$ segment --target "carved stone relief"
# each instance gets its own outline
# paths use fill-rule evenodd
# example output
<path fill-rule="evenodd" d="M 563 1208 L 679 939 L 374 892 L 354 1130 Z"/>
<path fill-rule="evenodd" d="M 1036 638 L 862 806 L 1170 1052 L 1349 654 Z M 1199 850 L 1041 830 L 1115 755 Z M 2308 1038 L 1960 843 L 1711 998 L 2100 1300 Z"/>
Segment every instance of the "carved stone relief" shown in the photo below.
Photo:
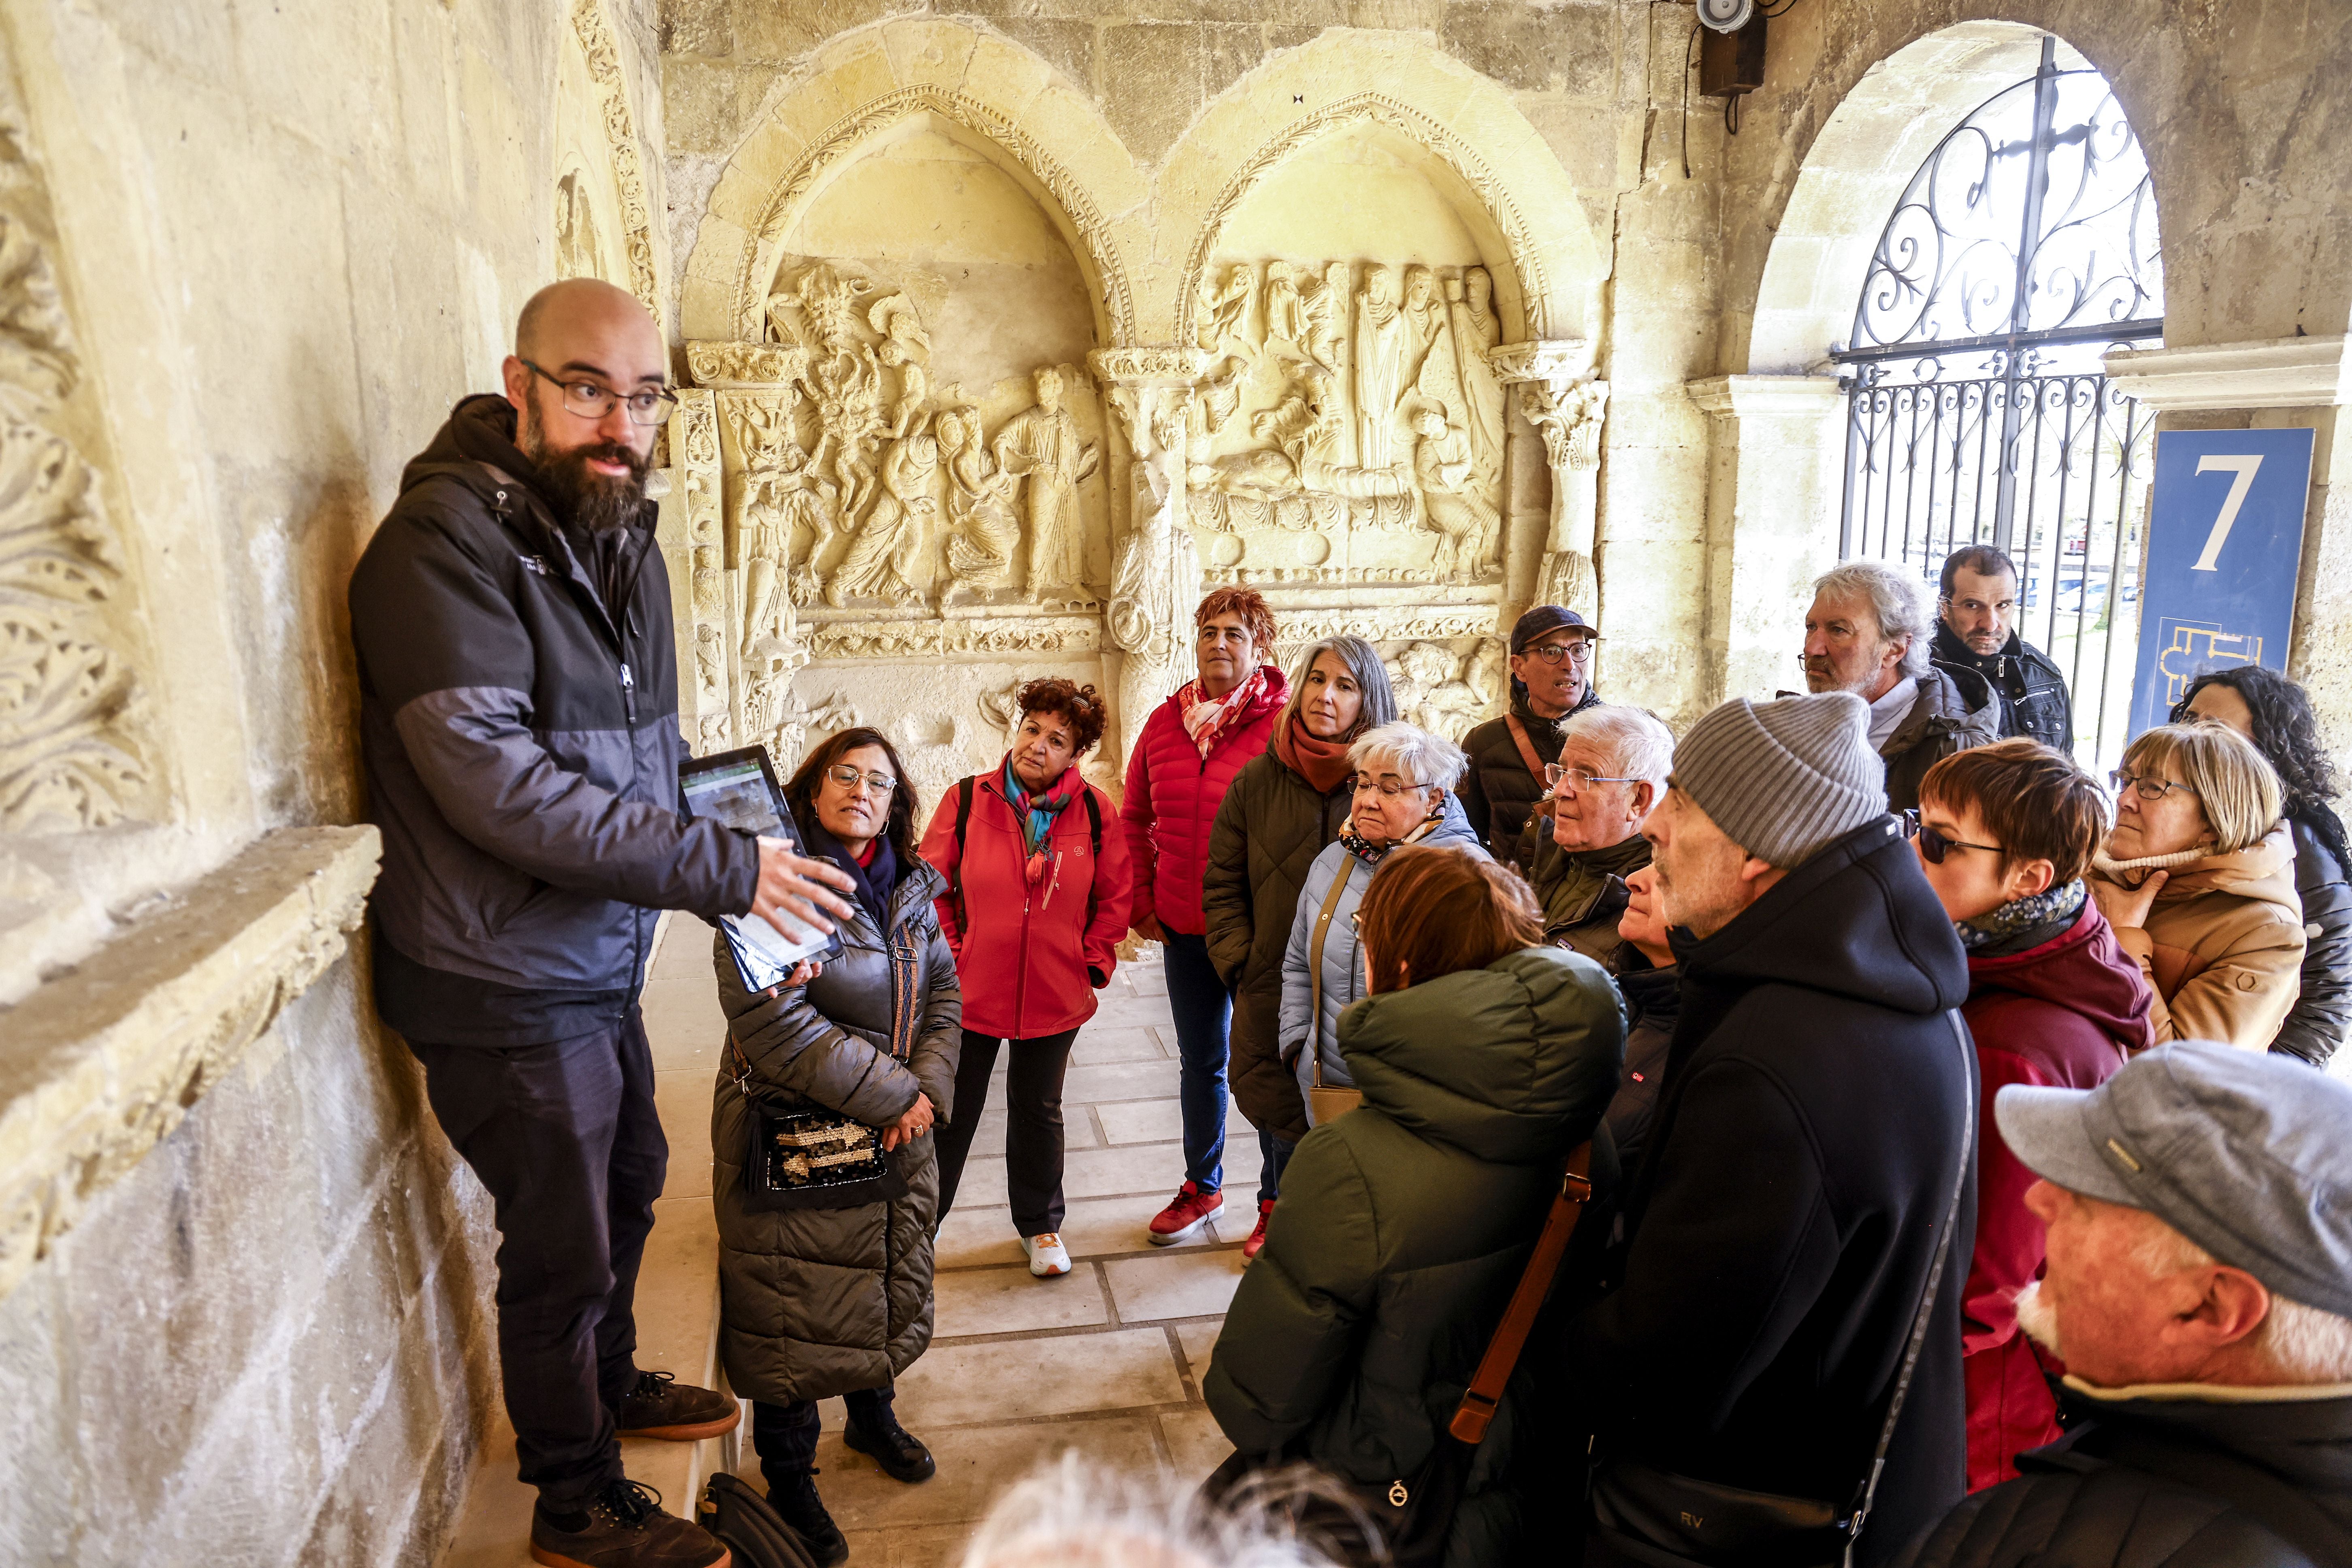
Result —
<path fill-rule="evenodd" d="M 656 274 L 651 229 L 652 215 L 620 56 L 599 0 L 573 0 L 571 21 L 598 91 L 614 178 L 622 198 L 621 230 L 629 265 L 629 289 L 659 320 L 664 308 Z"/>
<path fill-rule="evenodd" d="M 1493 714 L 1507 685 L 1507 647 L 1500 638 L 1482 638 L 1468 653 L 1458 653 L 1446 644 L 1423 640 L 1412 642 L 1383 657 L 1402 720 L 1459 742 L 1470 729 Z"/>
<path fill-rule="evenodd" d="M 1599 615 L 1599 584 L 1593 563 L 1601 436 L 1610 385 L 1592 377 L 1591 346 L 1580 341 L 1519 342 L 1491 350 L 1486 358 L 1495 375 L 1516 391 L 1520 410 L 1542 437 L 1551 480 L 1551 508 L 1536 602 L 1557 603 L 1594 619 Z"/>

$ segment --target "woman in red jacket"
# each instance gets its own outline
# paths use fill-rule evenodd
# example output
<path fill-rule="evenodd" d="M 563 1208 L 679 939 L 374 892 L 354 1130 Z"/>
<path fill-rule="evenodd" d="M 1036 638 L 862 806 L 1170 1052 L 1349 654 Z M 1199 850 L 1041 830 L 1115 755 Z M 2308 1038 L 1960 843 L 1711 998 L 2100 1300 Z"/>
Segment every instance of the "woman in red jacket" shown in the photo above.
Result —
<path fill-rule="evenodd" d="M 1013 1219 L 1035 1277 L 1067 1274 L 1071 1260 L 1057 1234 L 1065 1214 L 1062 1092 L 1071 1046 L 1116 967 L 1115 948 L 1128 926 L 1130 889 L 1127 847 L 1104 793 L 1083 782 L 1076 764 L 1103 733 L 1107 710 L 1094 688 L 1057 678 L 1032 680 L 1017 693 L 1021 715 L 1012 748 L 993 773 L 966 778 L 945 795 L 920 845 L 920 855 L 946 878 L 947 891 L 936 901 L 940 923 L 954 953 L 964 1000 L 954 1115 L 939 1131 L 940 1219 L 949 1213 L 987 1095 L 1001 1043 L 1009 1039 L 1007 1176 Z"/>
<path fill-rule="evenodd" d="M 1271 611 L 1255 590 L 1228 587 L 1211 592 L 1196 608 L 1198 675 L 1156 709 L 1146 721 L 1129 761 L 1122 816 L 1135 888 L 1130 918 L 1138 936 L 1163 943 L 1167 986 L 1180 1053 L 1180 1100 L 1186 1172 L 1175 1198 L 1150 1222 L 1149 1240 L 1168 1246 L 1194 1237 L 1221 1213 L 1230 997 L 1208 952 L 1201 897 L 1212 826 L 1227 789 L 1241 768 L 1267 749 L 1276 715 L 1288 698 L 1287 681 L 1273 665 L 1275 628 Z"/>
<path fill-rule="evenodd" d="M 2035 1177 L 2004 1144 L 1991 1115 L 1994 1096 L 2007 1083 L 2090 1089 L 2155 1042 L 2151 991 L 2087 892 L 2084 875 L 2108 830 L 2105 798 L 2092 780 L 2065 754 L 2021 737 L 1954 753 L 1927 771 L 1912 823 L 1922 867 L 1968 951 L 1971 991 L 1961 1010 L 1977 1047 L 1982 1092 L 1976 1242 L 1962 1303 L 1969 1487 L 1973 1491 L 2016 1476 L 2016 1455 L 2058 1438 L 2056 1405 L 2035 1351 L 2018 1327 L 2014 1301 L 2042 1269 L 2045 1226 L 2022 1201 Z"/>

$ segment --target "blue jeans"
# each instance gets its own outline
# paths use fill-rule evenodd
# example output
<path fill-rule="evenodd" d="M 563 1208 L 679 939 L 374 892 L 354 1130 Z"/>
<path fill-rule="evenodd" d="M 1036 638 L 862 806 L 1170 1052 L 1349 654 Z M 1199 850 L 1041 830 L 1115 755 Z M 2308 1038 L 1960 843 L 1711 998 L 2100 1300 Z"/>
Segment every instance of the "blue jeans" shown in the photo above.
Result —
<path fill-rule="evenodd" d="M 1203 1192 L 1220 1190 L 1227 1100 L 1226 1073 L 1231 999 L 1206 952 L 1205 936 L 1163 930 L 1165 975 L 1180 1053 L 1180 1102 L 1187 1178 Z"/>
<path fill-rule="evenodd" d="M 1262 1156 L 1261 1176 L 1258 1197 L 1261 1204 L 1277 1200 L 1282 1175 L 1297 1144 L 1261 1129 L 1258 1135 Z"/>

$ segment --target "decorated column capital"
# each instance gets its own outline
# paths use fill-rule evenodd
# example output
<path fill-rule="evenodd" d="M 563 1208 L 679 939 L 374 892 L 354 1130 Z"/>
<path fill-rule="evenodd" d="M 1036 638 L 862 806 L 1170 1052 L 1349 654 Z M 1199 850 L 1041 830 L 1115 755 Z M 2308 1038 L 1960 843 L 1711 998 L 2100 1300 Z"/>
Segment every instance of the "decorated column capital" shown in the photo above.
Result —
<path fill-rule="evenodd" d="M 1593 345 L 1586 340 L 1549 340 L 1499 345 L 1486 356 L 1499 380 L 1514 390 L 1519 410 L 1542 438 L 1552 481 L 1551 509 L 1544 560 L 1537 590 L 1538 601 L 1563 605 L 1597 622 L 1600 594 L 1594 561 L 1600 440 L 1610 387 L 1592 374 Z"/>
<path fill-rule="evenodd" d="M 1170 344 L 1129 346 L 1092 351 L 1088 356 L 1089 366 L 1106 384 L 1134 386 L 1180 384 L 1189 388 L 1206 374 L 1210 355 L 1193 346 Z"/>
<path fill-rule="evenodd" d="M 1506 384 L 1539 383 L 1560 384 L 1584 380 L 1591 376 L 1595 346 L 1586 339 L 1536 340 L 1503 344 L 1487 351 L 1486 356 L 1499 380 Z"/>

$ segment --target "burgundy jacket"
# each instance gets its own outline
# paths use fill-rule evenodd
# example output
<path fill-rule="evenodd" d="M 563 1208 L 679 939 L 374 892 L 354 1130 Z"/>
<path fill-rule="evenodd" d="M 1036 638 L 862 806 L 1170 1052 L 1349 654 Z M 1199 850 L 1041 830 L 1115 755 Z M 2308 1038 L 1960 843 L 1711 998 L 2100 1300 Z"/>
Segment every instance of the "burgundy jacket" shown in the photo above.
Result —
<path fill-rule="evenodd" d="M 2094 901 L 2087 901 L 2074 924 L 2060 936 L 2019 954 L 1969 958 L 1970 994 L 1961 1008 L 1978 1050 L 1982 1092 L 1977 1240 L 1963 1299 L 1964 1371 L 1968 1382 L 1969 1487 L 1972 1491 L 2016 1476 L 2015 1455 L 2057 1438 L 2056 1406 L 2035 1350 L 2017 1326 L 2015 1298 L 2042 1273 L 2046 1226 L 2026 1208 L 2022 1196 L 2036 1178 L 2003 1143 L 1992 1115 L 1995 1097 L 2004 1084 L 2090 1089 L 2105 1080 L 2134 1053 L 2156 1044 L 2151 991 Z"/>
<path fill-rule="evenodd" d="M 1268 666 L 1263 695 L 1255 705 L 1217 740 L 1205 760 L 1184 728 L 1176 693 L 1161 703 L 1147 721 L 1129 760 L 1121 813 L 1133 879 L 1130 925 L 1155 917 L 1167 931 L 1194 935 L 1206 932 L 1201 893 L 1213 824 L 1227 789 L 1243 766 L 1267 750 L 1275 718 L 1289 696 L 1286 676 Z"/>

